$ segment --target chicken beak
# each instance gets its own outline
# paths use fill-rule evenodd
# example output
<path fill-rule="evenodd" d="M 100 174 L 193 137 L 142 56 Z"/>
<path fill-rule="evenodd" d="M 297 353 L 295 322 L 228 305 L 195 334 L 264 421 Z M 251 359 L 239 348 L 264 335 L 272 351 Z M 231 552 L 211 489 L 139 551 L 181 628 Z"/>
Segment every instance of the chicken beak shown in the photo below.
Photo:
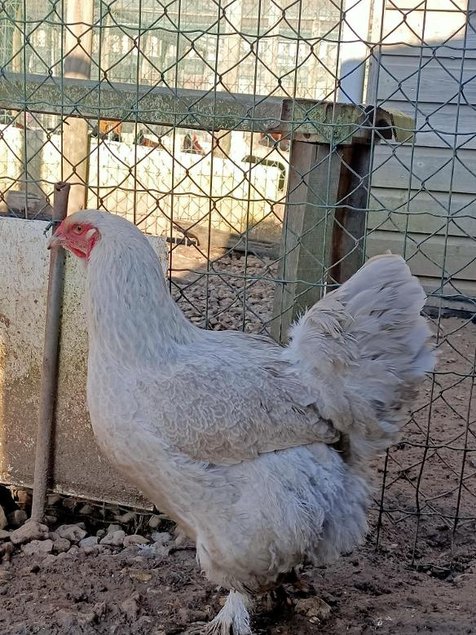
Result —
<path fill-rule="evenodd" d="M 48 241 L 47 245 L 47 249 L 49 250 L 55 247 L 63 246 L 62 245 L 62 238 L 61 236 L 53 235 Z"/>
<path fill-rule="evenodd" d="M 64 220 L 56 229 L 53 234 L 48 241 L 47 245 L 47 249 L 49 250 L 56 247 L 64 246 L 65 236 L 63 232 L 63 226 Z"/>

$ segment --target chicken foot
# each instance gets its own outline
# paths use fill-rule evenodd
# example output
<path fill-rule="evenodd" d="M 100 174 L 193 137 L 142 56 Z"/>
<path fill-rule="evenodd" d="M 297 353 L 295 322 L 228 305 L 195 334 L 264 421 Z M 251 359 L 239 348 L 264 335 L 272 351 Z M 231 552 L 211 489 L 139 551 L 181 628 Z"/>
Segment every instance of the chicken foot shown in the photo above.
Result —
<path fill-rule="evenodd" d="M 230 592 L 223 607 L 214 619 L 208 625 L 205 631 L 206 635 L 252 635 L 250 624 L 250 616 L 248 610 L 250 603 L 249 597 L 235 591 Z"/>

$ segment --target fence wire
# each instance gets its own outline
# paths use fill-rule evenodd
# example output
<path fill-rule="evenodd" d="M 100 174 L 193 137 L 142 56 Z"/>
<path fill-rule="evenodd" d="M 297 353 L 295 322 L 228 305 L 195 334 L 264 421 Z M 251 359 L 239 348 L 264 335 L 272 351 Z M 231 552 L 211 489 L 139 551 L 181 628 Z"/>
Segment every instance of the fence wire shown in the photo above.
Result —
<path fill-rule="evenodd" d="M 476 21 L 474 0 L 389 0 L 385 2 L 314 0 L 134 0 L 92 1 L 4 0 L 0 16 L 1 56 L 0 214 L 38 220 L 50 218 L 54 183 L 60 179 L 85 186 L 84 205 L 123 214 L 149 233 L 166 237 L 169 247 L 169 278 L 172 293 L 190 320 L 209 329 L 235 328 L 269 334 L 294 305 L 306 304 L 343 279 L 358 260 L 389 249 L 404 256 L 429 293 L 427 309 L 441 353 L 437 370 L 425 387 L 400 442 L 376 467 L 382 479 L 375 497 L 374 535 L 381 546 L 398 545 L 412 562 L 442 561 L 459 536 L 465 538 L 476 522 L 475 360 L 476 352 L 476 117 Z M 344 147 L 356 128 L 344 132 L 338 103 L 356 104 L 365 116 L 364 102 L 414 118 L 401 142 L 377 132 L 366 165 Z M 328 142 L 316 157 L 305 157 L 312 145 L 301 135 L 301 148 L 295 151 L 298 131 L 313 118 L 303 99 L 326 103 L 329 116 L 319 130 Z M 266 109 L 276 97 L 303 104 L 299 115 L 290 115 L 285 132 L 265 123 L 282 116 Z M 61 88 L 66 77 L 91 82 L 77 101 Z M 356 235 L 345 214 L 365 213 L 365 227 Z M 156 87 L 162 88 L 161 117 L 152 108 Z M 346 189 L 335 175 L 346 173 Z M 304 265 L 296 265 L 296 250 Z"/>

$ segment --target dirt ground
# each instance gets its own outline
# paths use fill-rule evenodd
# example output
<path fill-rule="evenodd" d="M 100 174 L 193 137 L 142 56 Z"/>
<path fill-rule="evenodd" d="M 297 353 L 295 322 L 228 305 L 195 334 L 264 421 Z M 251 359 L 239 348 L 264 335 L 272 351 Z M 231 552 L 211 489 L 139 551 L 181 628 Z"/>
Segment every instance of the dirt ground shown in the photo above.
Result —
<path fill-rule="evenodd" d="M 204 580 L 197 570 L 192 550 L 176 551 L 162 560 L 150 559 L 140 555 L 137 546 L 116 552 L 86 555 L 83 551 L 42 557 L 14 556 L 10 567 L 0 569 L 0 634 L 7 635 L 82 633 L 171 635 L 185 632 L 191 624 L 208 620 L 217 612 L 224 595 Z M 451 635 L 476 632 L 475 596 L 476 566 L 474 537 L 471 537 L 472 560 L 446 573 L 444 580 L 439 571 L 416 571 L 407 566 L 401 553 L 396 549 L 377 553 L 368 545 L 330 568 L 304 571 L 303 577 L 313 586 L 314 592 L 290 597 L 297 606 L 269 613 L 264 605 L 254 619 L 255 632 L 259 635 L 305 635 L 320 632 L 330 635 L 370 633 L 406 634 L 427 632 Z M 330 617 L 319 622 L 311 616 L 314 596 L 323 599 L 331 608 Z M 299 613 L 303 608 L 311 611 L 307 615 Z M 463 547 L 464 560 L 469 555 Z"/>
<path fill-rule="evenodd" d="M 382 633 L 401 635 L 430 632 L 445 635 L 476 633 L 476 470 L 474 369 L 476 325 L 467 319 L 433 319 L 441 353 L 434 381 L 426 383 L 400 443 L 375 464 L 375 494 L 370 518 L 372 527 L 366 544 L 334 565 L 320 569 L 305 568 L 303 577 L 310 587 L 301 593 L 289 589 L 289 605 L 284 609 L 270 611 L 262 600 L 252 622 L 257 635 L 307 635 L 318 632 L 328 635 Z M 186 633 L 190 625 L 209 620 L 219 609 L 225 593 L 204 580 L 195 563 L 193 549 L 171 547 L 170 553 L 155 557 L 141 547 L 109 547 L 93 554 L 74 546 L 60 555 L 28 556 L 18 550 L 0 565 L 0 635 L 99 633 L 168 635 Z M 253 312 L 243 317 L 236 291 L 244 288 L 239 278 L 232 277 L 235 265 L 231 259 L 219 269 L 227 280 L 226 289 L 214 288 L 209 294 L 211 328 L 239 326 L 239 322 L 266 325 L 271 315 L 267 279 L 255 281 L 246 291 Z M 204 278 L 183 278 L 174 293 L 191 318 L 198 322 L 204 307 Z M 262 260 L 250 260 L 248 273 L 263 272 Z M 321 598 L 330 608 L 330 614 L 324 618 L 316 598 Z"/>

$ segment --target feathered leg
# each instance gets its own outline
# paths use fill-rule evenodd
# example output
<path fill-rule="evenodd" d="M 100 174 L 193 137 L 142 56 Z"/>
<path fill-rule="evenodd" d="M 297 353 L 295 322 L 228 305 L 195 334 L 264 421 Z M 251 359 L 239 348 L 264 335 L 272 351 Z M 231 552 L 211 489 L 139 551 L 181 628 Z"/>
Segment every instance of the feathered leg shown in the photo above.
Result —
<path fill-rule="evenodd" d="M 250 616 L 248 610 L 250 604 L 250 600 L 247 596 L 231 590 L 223 607 L 214 619 L 210 623 L 207 627 L 206 631 L 206 635 L 252 635 L 250 624 Z"/>

